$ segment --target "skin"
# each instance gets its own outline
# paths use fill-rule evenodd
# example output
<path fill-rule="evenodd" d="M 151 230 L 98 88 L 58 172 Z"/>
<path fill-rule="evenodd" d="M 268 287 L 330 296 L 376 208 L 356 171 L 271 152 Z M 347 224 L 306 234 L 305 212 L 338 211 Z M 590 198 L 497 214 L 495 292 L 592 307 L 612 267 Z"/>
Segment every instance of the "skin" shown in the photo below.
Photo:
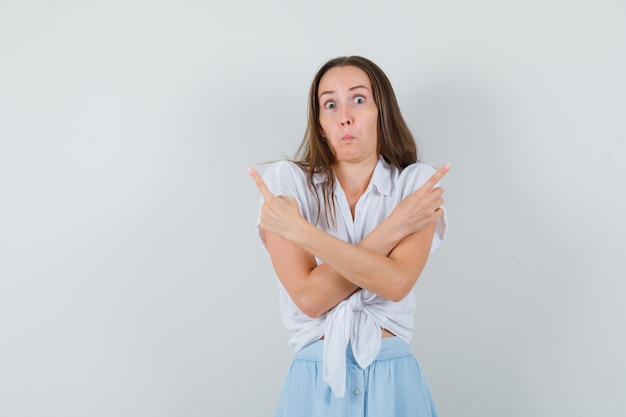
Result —
<path fill-rule="evenodd" d="M 261 211 L 260 222 L 275 271 L 292 299 L 303 312 L 312 317 L 317 317 L 331 309 L 358 289 L 363 288 L 393 301 L 398 301 L 405 297 L 414 285 L 427 261 L 437 219 L 442 216 L 443 191 L 437 184 L 449 169 L 451 165 L 445 164 L 422 187 L 400 202 L 388 217 L 356 246 L 331 236 L 303 219 L 294 198 L 273 195 L 255 170 L 250 169 L 250 173 L 264 199 Z M 321 78 L 318 98 L 320 103 L 319 121 L 323 134 L 336 157 L 334 168 L 339 182 L 347 197 L 354 216 L 354 206 L 367 187 L 378 159 L 377 144 L 377 124 L 378 110 L 371 94 L 371 84 L 367 75 L 359 68 L 348 66 L 332 68 Z M 317 266 L 314 256 L 325 262 Z"/>

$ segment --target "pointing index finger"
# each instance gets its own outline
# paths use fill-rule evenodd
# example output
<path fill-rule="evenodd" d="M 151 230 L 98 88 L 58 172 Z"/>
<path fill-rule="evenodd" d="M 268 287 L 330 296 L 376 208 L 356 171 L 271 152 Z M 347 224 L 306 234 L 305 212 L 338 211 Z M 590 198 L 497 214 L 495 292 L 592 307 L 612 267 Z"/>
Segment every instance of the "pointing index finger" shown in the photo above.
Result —
<path fill-rule="evenodd" d="M 249 168 L 249 172 L 259 190 L 264 198 L 265 200 L 269 197 L 273 197 L 274 196 L 268 188 L 260 175 L 255 169 L 251 168 Z"/>
<path fill-rule="evenodd" d="M 449 170 L 451 166 L 451 164 L 450 163 L 446 163 L 435 172 L 424 185 L 425 187 L 430 188 L 434 188 L 438 182 L 442 179 L 444 175 L 446 175 Z"/>

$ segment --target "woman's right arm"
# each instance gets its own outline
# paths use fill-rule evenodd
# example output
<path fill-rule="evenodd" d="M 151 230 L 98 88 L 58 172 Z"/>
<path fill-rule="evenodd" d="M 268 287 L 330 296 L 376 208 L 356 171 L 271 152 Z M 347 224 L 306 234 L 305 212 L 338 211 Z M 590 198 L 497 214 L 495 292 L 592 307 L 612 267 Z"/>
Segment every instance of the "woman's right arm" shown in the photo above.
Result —
<path fill-rule="evenodd" d="M 312 317 L 320 316 L 331 309 L 359 288 L 343 277 L 327 264 L 317 265 L 314 257 L 300 246 L 288 240 L 265 231 L 266 244 L 276 273 L 292 299 L 305 314 Z M 441 206 L 443 190 L 434 186 L 447 170 L 446 168 L 437 173 L 419 189 L 399 203 L 390 215 L 356 246 L 386 257 L 403 238 L 425 228 L 437 220 L 442 214 L 435 209 Z M 272 197 L 262 180 L 254 170 L 250 172 L 265 196 Z"/>
<path fill-rule="evenodd" d="M 302 312 L 311 317 L 317 317 L 327 312 L 359 288 L 338 274 L 333 268 L 326 264 L 317 265 L 314 257 L 300 246 L 288 240 L 265 231 L 265 240 L 274 269 L 286 290 L 294 302 Z M 363 248 L 381 255 L 388 255 L 401 239 L 411 233 L 410 229 L 402 228 L 397 220 L 401 216 L 396 216 L 392 214 L 357 245 Z M 429 223 L 423 222 L 422 228 L 426 227 Z M 406 220 L 406 212 L 401 219 Z"/>

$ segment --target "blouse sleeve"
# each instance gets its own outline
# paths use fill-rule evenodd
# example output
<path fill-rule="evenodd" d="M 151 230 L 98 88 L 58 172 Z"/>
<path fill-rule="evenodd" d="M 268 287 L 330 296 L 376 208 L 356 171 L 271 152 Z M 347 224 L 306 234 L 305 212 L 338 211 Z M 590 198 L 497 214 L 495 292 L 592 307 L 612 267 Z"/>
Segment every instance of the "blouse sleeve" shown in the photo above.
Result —
<path fill-rule="evenodd" d="M 278 196 L 280 195 L 294 197 L 298 204 L 301 214 L 306 218 L 303 212 L 303 197 L 304 173 L 300 168 L 291 162 L 285 161 L 279 161 L 270 165 L 264 172 L 262 177 L 271 193 Z M 260 217 L 256 223 L 256 228 L 257 234 L 262 245 L 267 250 L 265 238 L 263 230 L 260 226 Z M 259 216 L 261 207 L 263 203 L 263 198 L 261 195 L 259 206 Z"/>
<path fill-rule="evenodd" d="M 435 169 L 428 165 L 420 163 L 417 163 L 410 165 L 403 170 L 401 176 L 404 187 L 402 190 L 402 198 L 404 198 L 412 193 L 419 188 L 435 173 Z M 437 221 L 434 235 L 431 247 L 431 253 L 441 245 L 445 241 L 448 225 L 447 213 L 445 207 L 442 206 L 443 214 Z M 440 186 L 439 182 L 436 186 Z"/>

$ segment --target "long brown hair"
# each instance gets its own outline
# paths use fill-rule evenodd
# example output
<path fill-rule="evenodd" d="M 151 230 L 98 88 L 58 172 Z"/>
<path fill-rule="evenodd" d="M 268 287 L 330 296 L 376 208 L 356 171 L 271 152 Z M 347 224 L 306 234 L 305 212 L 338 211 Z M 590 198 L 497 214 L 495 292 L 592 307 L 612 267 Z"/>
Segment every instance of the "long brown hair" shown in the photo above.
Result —
<path fill-rule="evenodd" d="M 317 200 L 319 214 L 321 210 L 320 198 L 323 199 L 326 210 L 326 220 L 330 225 L 335 224 L 335 209 L 334 192 L 336 184 L 333 166 L 335 157 L 331 148 L 322 137 L 319 119 L 320 107 L 318 97 L 318 90 L 320 82 L 325 73 L 332 68 L 337 67 L 353 66 L 362 69 L 368 76 L 372 86 L 374 100 L 378 109 L 377 135 L 378 139 L 378 152 L 389 164 L 401 170 L 410 164 L 418 161 L 417 148 L 414 139 L 403 118 L 394 92 L 391 83 L 381 68 L 371 61 L 363 57 L 357 56 L 347 56 L 334 58 L 325 63 L 318 71 L 313 80 L 309 91 L 308 114 L 308 122 L 304 136 L 293 161 L 307 173 L 308 182 Z M 314 182 L 315 174 L 326 174 L 328 181 L 323 183 L 322 196 L 318 195 Z"/>

